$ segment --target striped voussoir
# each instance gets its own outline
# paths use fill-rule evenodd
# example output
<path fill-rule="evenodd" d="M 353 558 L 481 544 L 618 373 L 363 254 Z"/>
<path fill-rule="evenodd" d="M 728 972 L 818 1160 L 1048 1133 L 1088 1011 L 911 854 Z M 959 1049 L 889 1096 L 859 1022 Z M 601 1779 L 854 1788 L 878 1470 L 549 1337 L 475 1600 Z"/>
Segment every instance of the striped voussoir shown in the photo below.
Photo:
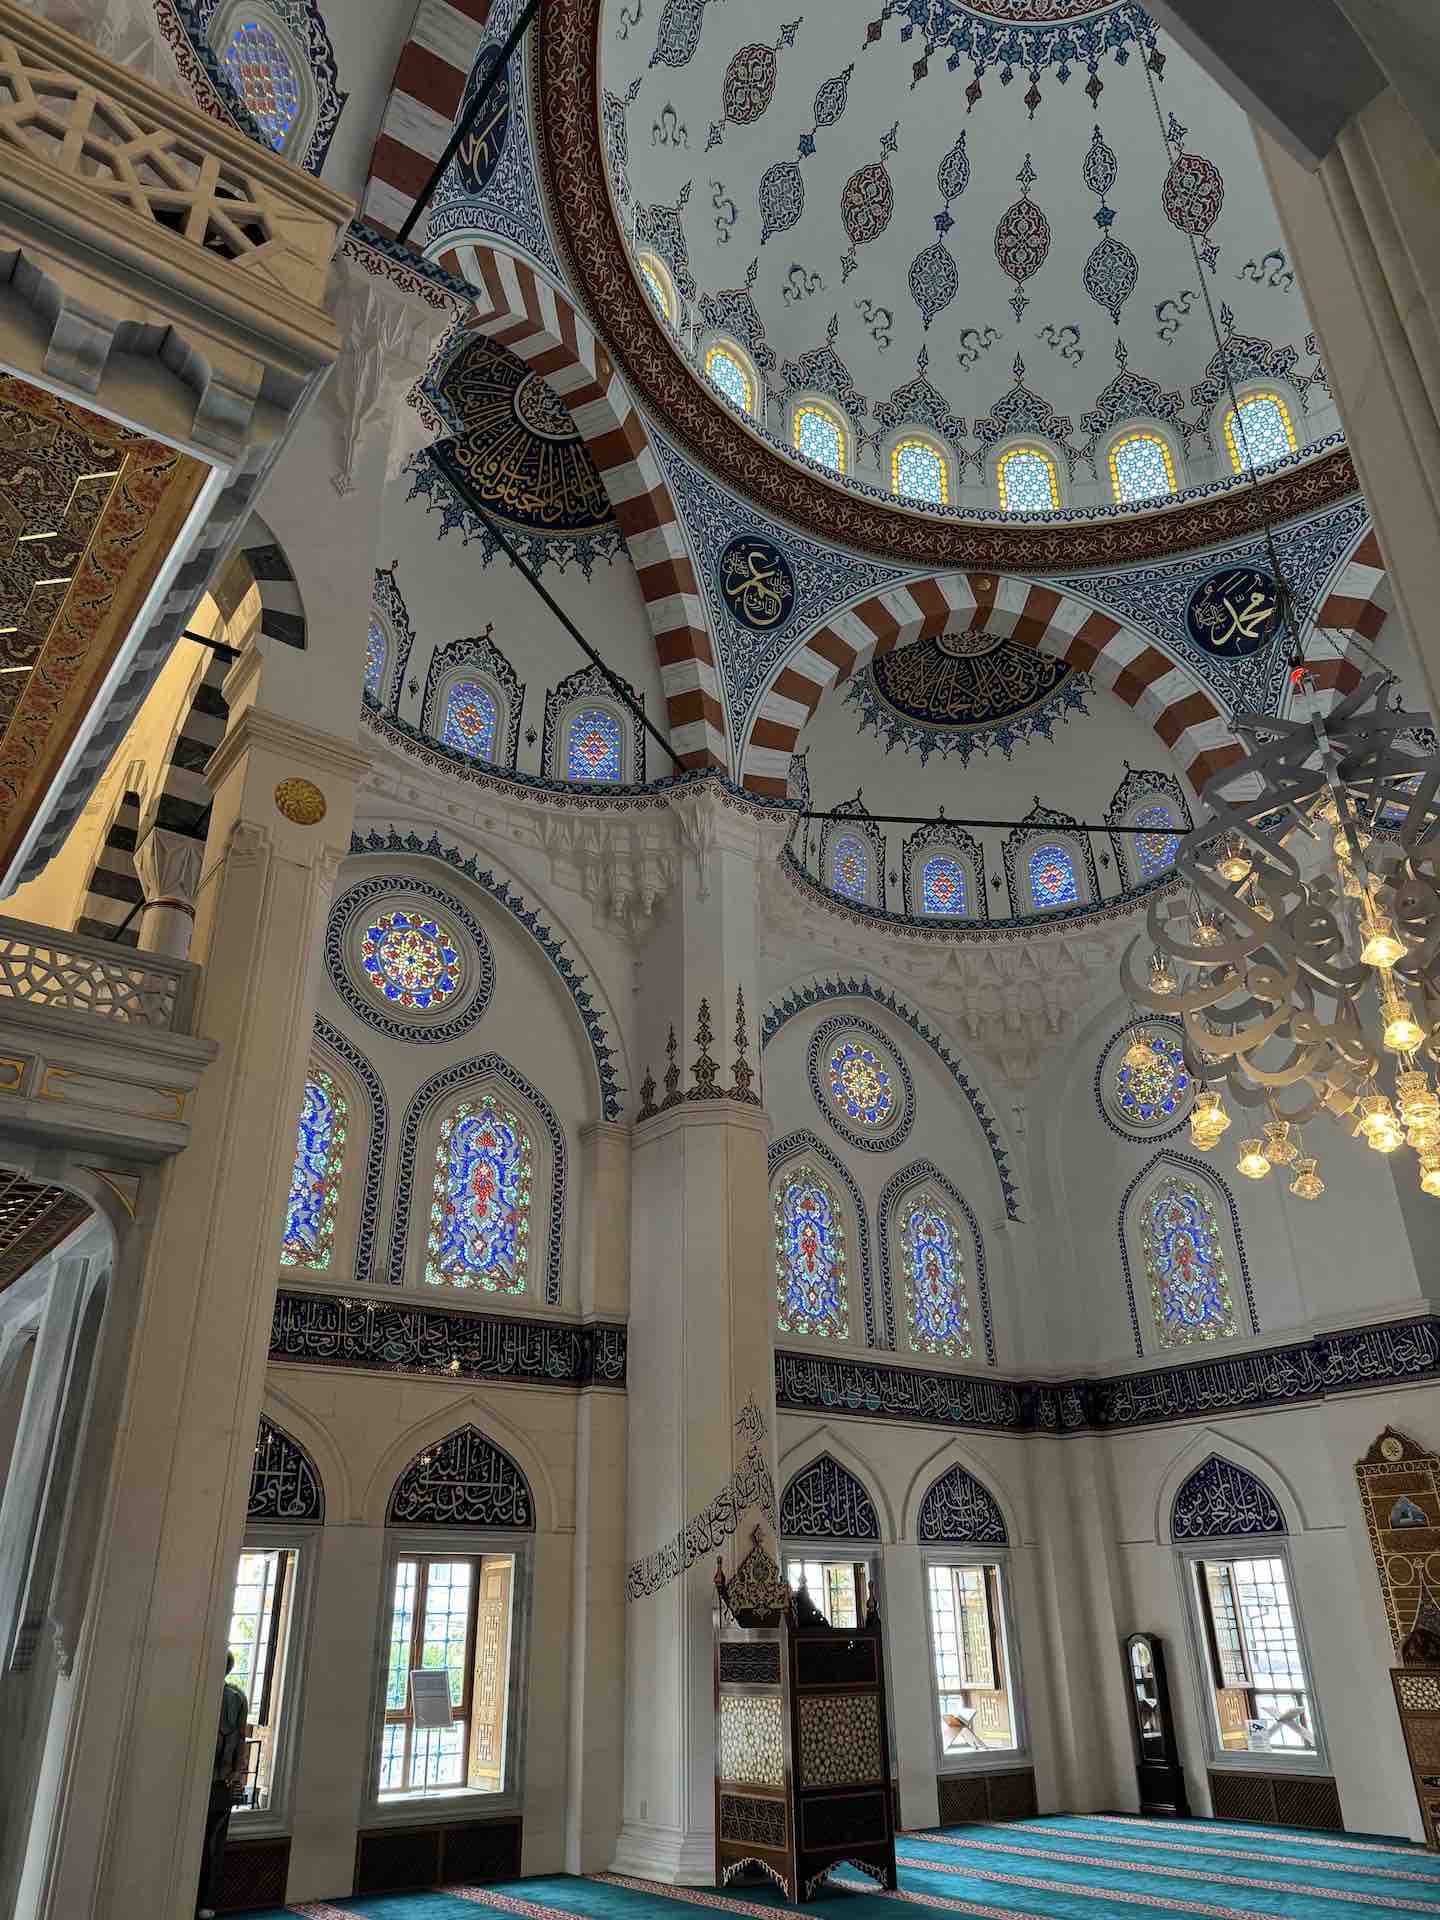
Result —
<path fill-rule="evenodd" d="M 1336 651 L 1330 654 L 1310 648 L 1310 669 L 1318 691 L 1333 705 L 1355 689 L 1370 666 L 1365 656 L 1347 645 L 1342 635 L 1354 635 L 1372 649 L 1390 612 L 1387 573 L 1374 528 L 1367 531 L 1339 572 L 1316 617 L 1315 626 L 1328 632 Z"/>
<path fill-rule="evenodd" d="M 687 767 L 728 766 L 724 710 L 703 603 L 676 510 L 640 419 L 602 343 L 571 303 L 523 260 L 469 240 L 440 255 L 440 264 L 476 289 L 472 326 L 516 355 L 563 398 L 602 479 L 636 571 L 656 645 L 671 744 Z"/>
<path fill-rule="evenodd" d="M 362 217 L 393 237 L 399 230 L 445 148 L 483 33 L 483 24 L 491 7 L 488 0 L 420 0 L 399 59 L 372 155 L 362 206 Z"/>
<path fill-rule="evenodd" d="M 261 600 L 260 631 L 268 638 L 300 650 L 306 647 L 306 622 L 303 605 L 293 571 L 283 550 L 258 513 L 251 513 L 237 549 L 249 568 Z"/>
<path fill-rule="evenodd" d="M 752 791 L 783 797 L 789 761 L 800 731 L 826 690 L 880 654 L 958 625 L 981 630 L 1061 659 L 1136 709 L 1178 759 L 1197 793 L 1213 773 L 1240 757 L 1241 751 L 1213 699 L 1188 672 L 1123 624 L 1054 589 L 1004 576 L 951 574 L 892 589 L 871 598 L 822 625 L 780 671 L 760 705 L 742 760 L 743 784 Z"/>

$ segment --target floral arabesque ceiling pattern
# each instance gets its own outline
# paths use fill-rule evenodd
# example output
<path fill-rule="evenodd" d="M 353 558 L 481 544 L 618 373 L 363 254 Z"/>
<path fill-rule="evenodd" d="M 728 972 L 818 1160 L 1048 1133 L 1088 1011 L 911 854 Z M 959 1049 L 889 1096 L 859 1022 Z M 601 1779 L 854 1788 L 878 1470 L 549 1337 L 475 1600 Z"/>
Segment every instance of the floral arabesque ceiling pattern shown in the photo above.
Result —
<path fill-rule="evenodd" d="M 888 492 L 887 439 L 911 420 L 948 440 L 965 512 L 994 506 L 986 455 L 1012 434 L 1043 433 L 1063 455 L 1062 484 L 1092 482 L 1085 504 L 1105 499 L 1104 446 L 1116 421 L 1145 414 L 1168 422 L 1192 464 L 1179 489 L 1230 472 L 1214 421 L 1226 385 L 1206 311 L 1208 297 L 1238 378 L 1288 380 L 1300 446 L 1326 438 L 1337 422 L 1244 115 L 1128 0 L 835 0 L 821 17 L 780 21 L 757 0 L 667 0 L 653 19 L 623 0 L 605 0 L 599 24 L 600 97 L 612 201 L 628 245 L 661 258 L 679 296 L 674 342 L 698 366 L 717 332 L 739 341 L 760 375 L 758 425 L 783 448 L 796 395 L 828 395 L 848 413 L 855 438 L 848 485 Z"/>

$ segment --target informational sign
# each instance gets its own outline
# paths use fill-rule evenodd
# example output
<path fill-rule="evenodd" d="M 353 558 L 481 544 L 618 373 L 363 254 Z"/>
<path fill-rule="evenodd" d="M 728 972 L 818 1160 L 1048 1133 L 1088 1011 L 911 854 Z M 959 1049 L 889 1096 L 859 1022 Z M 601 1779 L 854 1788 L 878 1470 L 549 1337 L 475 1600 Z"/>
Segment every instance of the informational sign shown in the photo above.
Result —
<path fill-rule="evenodd" d="M 410 1675 L 411 1707 L 413 1723 L 417 1729 L 444 1729 L 452 1725 L 452 1713 L 449 1676 L 446 1669 L 413 1669 Z"/>

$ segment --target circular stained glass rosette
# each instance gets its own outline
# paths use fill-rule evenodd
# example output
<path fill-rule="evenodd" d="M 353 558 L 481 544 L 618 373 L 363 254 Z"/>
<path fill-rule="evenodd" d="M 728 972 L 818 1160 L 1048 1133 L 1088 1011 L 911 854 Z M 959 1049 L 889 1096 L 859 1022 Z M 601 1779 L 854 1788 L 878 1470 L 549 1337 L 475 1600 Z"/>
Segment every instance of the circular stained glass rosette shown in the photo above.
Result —
<path fill-rule="evenodd" d="M 1131 1066 L 1122 1053 L 1115 1075 L 1115 1098 L 1121 1116 L 1136 1124 L 1148 1126 L 1176 1119 L 1180 1114 L 1191 1085 L 1179 1043 L 1168 1035 L 1156 1033 L 1150 1041 L 1149 1057 L 1143 1065 Z"/>
<path fill-rule="evenodd" d="M 832 1098 L 843 1114 L 865 1126 L 876 1127 L 885 1124 L 895 1113 L 893 1069 L 872 1047 L 846 1041 L 832 1053 L 829 1062 L 829 1085 Z"/>
<path fill-rule="evenodd" d="M 433 1011 L 447 1005 L 462 984 L 463 966 L 456 936 L 442 921 L 411 910 L 398 909 L 379 914 L 367 924 L 360 945 L 360 962 L 366 978 L 375 994 L 395 1006 L 414 1011 Z"/>

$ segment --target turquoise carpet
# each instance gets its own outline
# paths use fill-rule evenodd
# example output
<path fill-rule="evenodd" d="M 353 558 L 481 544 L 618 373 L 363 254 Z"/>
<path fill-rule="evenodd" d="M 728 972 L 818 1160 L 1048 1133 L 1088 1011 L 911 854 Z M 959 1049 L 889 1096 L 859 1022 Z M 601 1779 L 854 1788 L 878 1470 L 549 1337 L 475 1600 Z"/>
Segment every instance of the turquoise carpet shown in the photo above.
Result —
<path fill-rule="evenodd" d="M 1203 1916 L 1205 1920 L 1356 1920 L 1440 1914 L 1440 1857 L 1400 1840 L 1193 1821 L 1154 1821 L 1115 1816 L 1052 1816 L 1044 1819 L 905 1834 L 897 1841 L 900 1887 L 883 1893 L 853 1868 L 839 1867 L 820 1909 L 843 1907 L 846 1920 L 901 1920 L 897 1906 L 997 1920 L 1176 1920 L 1176 1916 Z M 477 1920 L 477 1910 L 521 1920 L 690 1920 L 686 1908 L 723 1909 L 737 1919 L 772 1920 L 785 1903 L 774 1889 L 749 1887 L 730 1895 L 697 1888 L 672 1888 L 614 1875 L 538 1877 L 496 1885 L 301 1903 L 248 1916 L 253 1920 Z"/>

